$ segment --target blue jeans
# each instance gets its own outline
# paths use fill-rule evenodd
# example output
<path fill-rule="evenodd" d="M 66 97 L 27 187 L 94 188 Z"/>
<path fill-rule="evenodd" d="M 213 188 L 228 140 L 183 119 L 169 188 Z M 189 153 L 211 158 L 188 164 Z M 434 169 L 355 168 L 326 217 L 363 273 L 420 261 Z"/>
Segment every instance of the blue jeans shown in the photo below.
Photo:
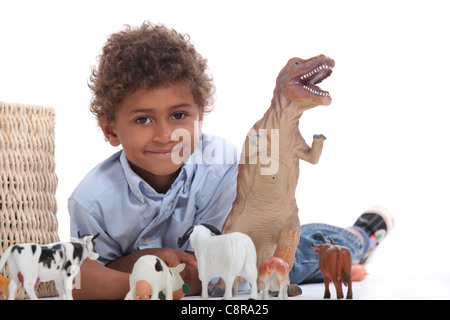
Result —
<path fill-rule="evenodd" d="M 322 223 L 313 223 L 309 224 L 301 225 L 300 241 L 295 254 L 295 260 L 292 269 L 289 274 L 291 283 L 312 283 L 323 282 L 323 277 L 319 269 L 318 254 L 314 252 L 310 249 L 312 241 L 316 245 L 328 242 L 330 237 L 339 245 L 347 247 L 351 252 L 353 263 L 357 263 L 361 258 L 367 249 L 367 245 L 364 247 L 360 238 L 346 229 Z M 362 233 L 368 245 L 368 237 L 366 233 L 358 228 L 353 227 Z"/>

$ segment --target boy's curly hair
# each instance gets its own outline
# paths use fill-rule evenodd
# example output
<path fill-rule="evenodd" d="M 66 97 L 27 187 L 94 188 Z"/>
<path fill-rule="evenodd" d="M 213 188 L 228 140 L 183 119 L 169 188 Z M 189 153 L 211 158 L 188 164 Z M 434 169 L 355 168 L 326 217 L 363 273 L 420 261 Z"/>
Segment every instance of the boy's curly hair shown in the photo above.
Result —
<path fill-rule="evenodd" d="M 194 99 L 201 111 L 208 112 L 212 110 L 213 97 L 215 89 L 211 76 L 206 73 L 207 69 L 206 59 L 197 53 L 188 36 L 169 29 L 162 25 L 155 25 L 147 21 L 135 29 L 127 25 L 124 30 L 109 36 L 101 54 L 97 68 L 93 67 L 89 85 L 93 93 L 90 106 L 91 112 L 96 116 L 98 121 L 113 122 L 116 110 L 126 95 L 140 88 L 150 88 L 158 85 L 177 82 L 182 83 L 190 89 Z"/>

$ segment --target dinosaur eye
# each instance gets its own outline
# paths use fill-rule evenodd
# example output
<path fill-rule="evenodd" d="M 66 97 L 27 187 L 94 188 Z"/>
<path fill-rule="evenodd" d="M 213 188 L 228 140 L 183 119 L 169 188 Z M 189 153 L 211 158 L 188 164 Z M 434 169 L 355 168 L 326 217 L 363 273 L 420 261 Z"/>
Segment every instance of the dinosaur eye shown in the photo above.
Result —
<path fill-rule="evenodd" d="M 297 66 L 301 63 L 299 61 L 295 61 L 295 63 L 294 61 L 292 65 L 295 66 Z"/>

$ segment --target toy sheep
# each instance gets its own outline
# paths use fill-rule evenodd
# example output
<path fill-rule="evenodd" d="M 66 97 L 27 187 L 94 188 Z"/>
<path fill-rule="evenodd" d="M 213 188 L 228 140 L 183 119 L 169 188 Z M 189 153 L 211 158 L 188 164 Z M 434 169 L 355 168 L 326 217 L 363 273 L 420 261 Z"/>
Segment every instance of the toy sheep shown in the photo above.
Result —
<path fill-rule="evenodd" d="M 139 258 L 134 265 L 130 278 L 130 290 L 124 300 L 149 300 L 151 295 L 151 300 L 157 300 L 158 298 L 170 300 L 180 300 L 189 290 L 189 286 L 185 284 L 180 275 L 180 273 L 185 267 L 184 263 L 170 269 L 161 259 L 153 255 L 146 255 Z M 162 291 L 164 295 L 159 296 L 159 291 Z"/>
<path fill-rule="evenodd" d="M 40 245 L 32 243 L 20 244 L 16 244 L 11 246 L 5 251 L 0 260 L 0 271 L 7 261 L 8 263 L 10 275 L 9 287 L 9 299 L 14 300 L 17 287 L 21 283 L 31 299 L 38 299 L 34 289 L 37 284 L 41 281 L 49 281 L 54 280 L 58 292 L 61 299 L 72 300 L 72 283 L 79 270 L 80 265 L 87 258 L 94 260 L 98 259 L 98 255 L 94 250 L 94 240 L 97 235 L 92 235 L 82 236 L 78 235 L 80 239 L 72 238 L 70 242 L 60 242 L 44 245 Z"/>
<path fill-rule="evenodd" d="M 236 232 L 222 235 L 218 229 L 210 225 L 204 224 L 190 227 L 183 236 L 178 239 L 178 247 L 181 248 L 189 238 L 190 243 L 195 252 L 198 264 L 198 270 L 199 278 L 202 283 L 202 300 L 208 299 L 208 284 L 211 279 L 220 276 L 224 281 L 226 285 L 224 299 L 231 299 L 233 283 L 236 277 L 241 276 L 249 282 L 251 286 L 251 298 L 256 300 L 257 294 L 257 281 L 258 271 L 256 265 L 256 252 L 255 247 L 250 237 L 240 232 Z M 215 237 L 211 233 L 216 235 Z"/>
<path fill-rule="evenodd" d="M 282 259 L 277 257 L 269 257 L 260 264 L 259 271 L 259 278 L 263 284 L 263 288 L 262 299 L 265 300 L 269 298 L 268 294 L 269 290 L 278 291 L 278 299 L 288 299 L 287 288 L 290 282 L 289 279 L 289 271 L 290 271 L 288 263 Z"/>

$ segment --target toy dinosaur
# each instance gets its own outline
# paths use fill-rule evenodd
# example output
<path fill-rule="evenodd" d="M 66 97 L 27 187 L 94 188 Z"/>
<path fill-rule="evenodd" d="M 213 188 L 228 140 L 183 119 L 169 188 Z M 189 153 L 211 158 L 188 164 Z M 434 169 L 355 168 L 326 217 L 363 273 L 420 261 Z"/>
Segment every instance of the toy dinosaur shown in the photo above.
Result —
<path fill-rule="evenodd" d="M 329 105 L 332 100 L 329 93 L 315 86 L 329 76 L 335 64 L 333 60 L 323 54 L 307 60 L 296 58 L 290 59 L 278 75 L 270 107 L 259 121 L 255 123 L 246 138 L 242 151 L 237 180 L 237 195 L 223 227 L 222 233 L 241 232 L 250 236 L 256 247 L 258 268 L 265 259 L 272 256 L 281 258 L 287 262 L 290 270 L 293 264 L 295 253 L 300 237 L 300 224 L 295 196 L 295 191 L 299 175 L 299 158 L 315 165 L 321 156 L 323 145 L 326 138 L 322 135 L 314 135 L 312 146 L 308 146 L 299 131 L 299 119 L 305 111 L 319 105 Z"/>

